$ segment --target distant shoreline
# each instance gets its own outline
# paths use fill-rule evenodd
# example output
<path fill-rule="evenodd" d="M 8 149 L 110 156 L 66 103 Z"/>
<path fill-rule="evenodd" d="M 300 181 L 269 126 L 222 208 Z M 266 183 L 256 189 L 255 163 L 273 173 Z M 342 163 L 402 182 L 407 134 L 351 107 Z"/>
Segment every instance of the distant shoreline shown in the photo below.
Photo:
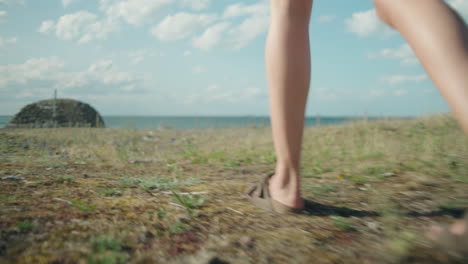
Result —
<path fill-rule="evenodd" d="M 108 128 L 121 129 L 157 129 L 164 128 L 181 130 L 190 129 L 205 129 L 209 128 L 214 129 L 239 128 L 246 127 L 261 127 L 270 126 L 270 120 L 269 116 L 114 116 L 102 116 Z M 318 125 L 336 125 L 351 121 L 368 120 L 384 120 L 407 119 L 411 119 L 416 117 L 368 116 L 307 116 L 305 126 L 310 127 Z M 0 115 L 0 128 L 4 128 L 13 116 L 4 115 Z"/>

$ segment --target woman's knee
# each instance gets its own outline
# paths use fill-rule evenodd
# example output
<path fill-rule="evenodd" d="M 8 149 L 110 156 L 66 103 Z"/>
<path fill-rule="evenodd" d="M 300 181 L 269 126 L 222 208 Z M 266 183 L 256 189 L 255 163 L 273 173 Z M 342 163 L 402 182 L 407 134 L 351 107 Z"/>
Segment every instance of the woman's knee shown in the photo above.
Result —
<path fill-rule="evenodd" d="M 391 15 L 392 17 L 392 12 L 394 12 L 395 6 L 400 4 L 401 0 L 373 0 L 375 7 L 376 13 L 379 18 L 388 25 L 392 27 Z"/>
<path fill-rule="evenodd" d="M 310 16 L 312 5 L 313 0 L 271 0 L 272 13 L 283 17 L 294 18 L 303 18 L 308 19 Z"/>

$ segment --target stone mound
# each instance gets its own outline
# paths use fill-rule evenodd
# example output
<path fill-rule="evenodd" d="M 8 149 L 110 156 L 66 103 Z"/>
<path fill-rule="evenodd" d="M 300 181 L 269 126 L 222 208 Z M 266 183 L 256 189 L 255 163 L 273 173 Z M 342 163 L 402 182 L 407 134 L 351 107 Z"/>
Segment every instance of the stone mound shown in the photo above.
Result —
<path fill-rule="evenodd" d="M 27 105 L 21 109 L 20 113 L 17 113 L 7 126 L 7 128 L 40 128 L 63 127 L 106 127 L 103 119 L 97 111 L 88 104 L 74 100 L 68 99 L 56 99 L 56 114 L 54 118 L 54 99 L 50 99 L 37 102 Z"/>

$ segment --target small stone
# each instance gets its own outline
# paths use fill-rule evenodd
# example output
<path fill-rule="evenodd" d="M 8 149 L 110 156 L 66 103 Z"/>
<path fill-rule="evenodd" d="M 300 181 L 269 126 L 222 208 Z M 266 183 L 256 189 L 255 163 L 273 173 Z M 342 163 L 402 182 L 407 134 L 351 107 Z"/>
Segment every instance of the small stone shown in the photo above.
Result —
<path fill-rule="evenodd" d="M 367 191 L 367 188 L 361 187 L 357 188 L 362 191 Z"/>
<path fill-rule="evenodd" d="M 180 214 L 176 216 L 177 220 L 183 223 L 187 223 L 190 222 L 191 219 L 189 215 L 185 214 Z"/>
<path fill-rule="evenodd" d="M 20 181 L 25 179 L 23 177 L 15 176 L 4 176 L 6 177 L 2 177 L 0 180 L 5 181 Z"/>
<path fill-rule="evenodd" d="M 376 222 L 367 222 L 367 227 L 373 231 L 379 231 L 379 224 Z"/>
<path fill-rule="evenodd" d="M 396 175 L 395 173 L 391 172 L 387 172 L 382 175 L 384 177 L 392 177 Z"/>
<path fill-rule="evenodd" d="M 243 236 L 239 238 L 238 242 L 241 247 L 248 248 L 252 248 L 253 246 L 253 238 L 249 236 Z"/>

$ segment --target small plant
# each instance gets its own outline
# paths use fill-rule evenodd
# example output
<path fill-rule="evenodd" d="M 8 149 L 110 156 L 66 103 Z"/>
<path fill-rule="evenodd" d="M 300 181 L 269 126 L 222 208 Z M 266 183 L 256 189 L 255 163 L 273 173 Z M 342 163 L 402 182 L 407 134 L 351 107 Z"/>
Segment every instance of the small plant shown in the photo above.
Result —
<path fill-rule="evenodd" d="M 101 190 L 101 194 L 107 197 L 112 196 L 122 196 L 122 191 L 116 188 L 105 188 Z"/>
<path fill-rule="evenodd" d="M 100 235 L 102 236 L 93 237 L 91 240 L 91 244 L 93 252 L 88 256 L 88 263 L 93 264 L 122 264 L 127 263 L 128 255 L 122 252 L 122 245 L 119 241 L 112 237 L 106 236 Z"/>
<path fill-rule="evenodd" d="M 223 165 L 226 167 L 236 167 L 240 165 L 241 163 L 240 161 L 236 160 L 230 160 L 226 162 L 225 161 Z"/>
<path fill-rule="evenodd" d="M 131 178 L 125 177 L 127 178 L 123 178 L 119 179 L 120 184 L 124 187 L 130 187 L 140 183 L 142 181 L 139 179 L 135 178 Z"/>
<path fill-rule="evenodd" d="M 273 151 L 267 151 L 265 154 L 260 157 L 263 163 L 272 164 L 276 162 L 276 153 Z"/>
<path fill-rule="evenodd" d="M 207 164 L 208 162 L 208 158 L 200 155 L 195 155 L 197 156 L 194 156 L 192 160 L 192 164 Z"/>
<path fill-rule="evenodd" d="M 28 220 L 23 220 L 17 223 L 17 227 L 20 231 L 21 232 L 27 232 L 33 229 L 34 225 Z"/>
<path fill-rule="evenodd" d="M 64 176 L 60 176 L 57 178 L 57 182 L 64 183 L 74 183 L 76 180 L 76 178 L 72 176 L 66 175 L 62 175 Z"/>
<path fill-rule="evenodd" d="M 328 167 L 324 167 L 322 163 L 315 160 L 309 165 L 307 165 L 307 167 L 303 169 L 303 174 L 305 178 L 311 178 L 316 177 L 321 174 L 333 171 L 333 169 Z"/>
<path fill-rule="evenodd" d="M 92 247 L 95 252 L 102 252 L 108 250 L 116 251 L 120 251 L 122 248 L 121 243 L 112 237 L 101 235 L 94 237 L 91 240 Z"/>
<path fill-rule="evenodd" d="M 186 231 L 186 229 L 182 222 L 179 220 L 178 220 L 172 224 L 169 228 L 169 234 L 172 235 L 184 232 Z"/>
<path fill-rule="evenodd" d="M 438 207 L 442 210 L 447 210 L 451 211 L 452 210 L 456 210 L 461 208 L 465 208 L 468 204 L 468 200 L 455 200 L 441 205 Z"/>
<path fill-rule="evenodd" d="M 168 190 L 177 188 L 183 185 L 194 185 L 202 183 L 200 180 L 192 177 L 187 179 L 184 181 L 179 181 L 170 179 L 154 177 L 149 178 L 139 178 L 141 179 L 133 178 L 120 178 L 120 182 L 123 187 L 128 187 L 137 185 L 141 188 L 145 190 L 151 190 L 155 189 L 162 190 Z"/>
<path fill-rule="evenodd" d="M 313 188 L 312 192 L 317 195 L 321 195 L 330 192 L 334 192 L 336 190 L 334 186 L 329 185 L 325 184 L 318 186 L 314 188 Z"/>
<path fill-rule="evenodd" d="M 193 177 L 192 177 L 187 179 L 181 184 L 186 185 L 196 185 L 201 184 L 204 182 L 198 179 Z"/>
<path fill-rule="evenodd" d="M 159 178 L 143 178 L 145 179 L 141 179 L 141 181 L 139 185 L 142 189 L 147 190 L 157 189 L 161 190 L 174 189 L 178 187 L 179 183 L 175 181 L 169 179 Z"/>
<path fill-rule="evenodd" d="M 331 219 L 333 220 L 333 224 L 339 229 L 346 232 L 355 231 L 355 229 L 352 224 L 348 220 L 343 217 L 336 216 L 332 216 Z"/>
<path fill-rule="evenodd" d="M 44 167 L 49 168 L 53 168 L 53 169 L 61 167 L 66 165 L 66 163 L 62 162 L 47 162 L 43 164 Z"/>
<path fill-rule="evenodd" d="M 165 218 L 167 214 L 167 211 L 163 208 L 159 208 L 157 212 L 154 212 L 154 213 L 158 218 L 159 219 L 161 220 Z"/>
<path fill-rule="evenodd" d="M 73 200 L 72 202 L 72 206 L 77 209 L 84 212 L 91 212 L 95 210 L 96 208 L 96 206 L 95 205 L 91 205 L 87 204 L 82 200 Z"/>
<path fill-rule="evenodd" d="M 0 202 L 3 203 L 8 203 L 8 202 L 16 200 L 16 196 L 14 195 L 7 194 L 4 194 L 0 195 Z"/>
<path fill-rule="evenodd" d="M 181 168 L 177 165 L 176 160 L 172 159 L 168 159 L 166 163 L 166 166 L 168 170 L 168 172 L 172 173 L 173 172 L 177 172 L 181 171 Z"/>
<path fill-rule="evenodd" d="M 184 197 L 174 192 L 172 192 L 174 195 L 178 203 L 184 207 L 191 216 L 196 216 L 194 209 L 200 208 L 207 198 L 206 196 L 195 195 L 189 194 Z"/>

